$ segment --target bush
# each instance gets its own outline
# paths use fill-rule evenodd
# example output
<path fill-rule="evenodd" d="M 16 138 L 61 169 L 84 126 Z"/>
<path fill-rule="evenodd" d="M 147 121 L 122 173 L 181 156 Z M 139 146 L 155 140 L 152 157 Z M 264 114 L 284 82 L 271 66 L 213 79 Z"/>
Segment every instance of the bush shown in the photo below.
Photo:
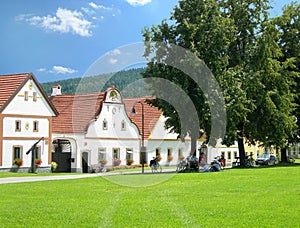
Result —
<path fill-rule="evenodd" d="M 54 161 L 52 161 L 51 164 L 51 172 L 55 171 L 58 166 L 58 164 Z"/>

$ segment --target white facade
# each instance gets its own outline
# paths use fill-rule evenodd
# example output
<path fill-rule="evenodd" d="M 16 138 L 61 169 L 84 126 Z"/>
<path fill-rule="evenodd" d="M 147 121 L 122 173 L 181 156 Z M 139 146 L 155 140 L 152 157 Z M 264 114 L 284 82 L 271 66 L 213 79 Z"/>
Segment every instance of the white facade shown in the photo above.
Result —
<path fill-rule="evenodd" d="M 2 126 L 1 131 L 1 168 L 5 170 L 14 167 L 14 160 L 18 158 L 22 159 L 23 163 L 21 167 L 25 170 L 31 168 L 31 161 L 32 151 L 27 156 L 26 152 L 38 141 L 36 158 L 40 158 L 42 161 L 40 167 L 50 167 L 51 157 L 51 133 L 51 124 L 52 116 L 56 115 L 55 110 L 50 105 L 49 101 L 40 88 L 32 74 L 28 74 L 28 77 L 20 84 L 16 94 L 11 94 L 9 101 L 2 109 L 0 121 Z"/>
<path fill-rule="evenodd" d="M 30 77 L 22 86 L 2 111 L 1 116 L 2 126 L 1 144 L 2 148 L 1 167 L 7 169 L 13 166 L 15 148 L 20 148 L 23 162 L 22 167 L 30 167 L 31 163 L 31 154 L 26 155 L 26 153 L 39 139 L 44 138 L 36 145 L 39 149 L 39 157 L 42 161 L 41 167 L 49 167 L 52 160 L 52 156 L 56 153 L 68 154 L 64 163 L 70 166 L 70 171 L 76 171 L 83 172 L 84 166 L 88 167 L 89 172 L 94 165 L 99 164 L 100 160 L 107 160 L 107 166 L 115 165 L 113 160 L 120 159 L 120 165 L 126 165 L 128 160 L 133 160 L 135 164 L 141 164 L 141 147 L 142 143 L 141 130 L 141 126 L 135 125 L 128 116 L 128 111 L 125 106 L 120 93 L 116 88 L 112 87 L 107 90 L 99 108 L 100 112 L 90 121 L 86 123 L 86 128 L 84 132 L 65 132 L 57 133 L 55 127 L 53 128 L 52 122 L 58 112 L 42 91 L 36 81 L 32 74 Z M 144 139 L 144 145 L 146 149 L 146 163 L 148 164 L 153 157 L 160 155 L 162 165 L 177 165 L 181 158 L 189 156 L 191 151 L 191 141 L 189 136 L 186 137 L 184 142 L 177 138 L 177 134 L 171 133 L 165 129 L 164 124 L 167 119 L 161 115 L 157 118 L 153 118 L 147 127 L 151 134 Z M 229 151 L 238 150 L 231 148 L 226 148 L 219 143 L 215 148 L 208 148 L 207 162 L 212 161 L 214 157 L 222 153 L 229 154 Z M 58 140 L 68 142 L 68 151 L 56 151 L 52 143 Z M 61 87 L 56 85 L 53 95 L 59 101 L 61 94 Z M 197 157 L 199 156 L 199 152 L 202 142 L 197 141 Z M 64 109 L 67 107 L 59 107 Z"/>
<path fill-rule="evenodd" d="M 124 104 L 120 103 L 108 103 L 104 102 L 101 113 L 97 119 L 89 124 L 87 131 L 84 138 L 78 142 L 81 153 L 82 152 L 90 151 L 90 161 L 92 165 L 99 163 L 99 153 L 102 153 L 108 162 L 107 165 L 111 165 L 114 158 L 114 152 L 118 151 L 118 157 L 121 161 L 121 165 L 126 165 L 127 153 L 130 153 L 135 163 L 139 163 L 140 149 L 140 137 L 137 126 L 131 122 L 131 121 L 128 117 L 124 107 Z"/>
<path fill-rule="evenodd" d="M 190 155 L 191 143 L 190 138 L 186 137 L 185 141 L 183 142 L 179 139 L 177 139 L 177 134 L 171 133 L 165 129 L 164 124 L 167 118 L 162 115 L 155 124 L 149 137 L 146 141 L 145 145 L 147 149 L 148 163 L 152 158 L 157 156 L 159 153 L 162 159 L 160 163 L 163 165 L 177 165 L 180 159 L 180 156 L 186 157 Z M 170 161 L 167 159 L 170 155 L 174 158 Z"/>

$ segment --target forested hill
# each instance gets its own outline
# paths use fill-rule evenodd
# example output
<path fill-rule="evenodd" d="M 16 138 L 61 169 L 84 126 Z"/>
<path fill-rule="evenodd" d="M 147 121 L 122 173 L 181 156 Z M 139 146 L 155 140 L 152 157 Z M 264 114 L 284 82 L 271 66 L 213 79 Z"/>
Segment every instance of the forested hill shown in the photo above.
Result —
<path fill-rule="evenodd" d="M 145 68 L 137 68 L 116 72 L 118 73 L 104 74 L 94 76 L 79 78 L 75 78 L 50 82 L 40 83 L 45 92 L 49 95 L 52 93 L 52 88 L 53 84 L 60 84 L 62 88 L 62 94 L 88 93 L 104 91 L 110 86 L 115 86 L 121 91 L 123 98 L 134 97 L 140 97 L 152 95 L 151 94 L 148 89 L 142 78 L 141 74 Z"/>

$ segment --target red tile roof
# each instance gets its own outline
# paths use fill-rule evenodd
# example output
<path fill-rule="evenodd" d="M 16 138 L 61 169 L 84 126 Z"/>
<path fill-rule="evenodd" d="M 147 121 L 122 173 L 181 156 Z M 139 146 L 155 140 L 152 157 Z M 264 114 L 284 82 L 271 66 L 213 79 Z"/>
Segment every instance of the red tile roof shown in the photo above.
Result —
<path fill-rule="evenodd" d="M 142 106 L 143 105 L 138 102 L 142 102 L 144 107 L 144 137 L 145 139 L 149 138 L 150 135 L 158 120 L 162 113 L 162 111 L 157 109 L 156 107 L 151 106 L 145 102 L 146 100 L 147 99 L 154 99 L 150 97 L 146 97 L 148 98 L 132 98 L 123 99 L 123 100 L 127 114 L 132 121 L 136 124 L 140 132 L 141 135 L 142 133 Z M 136 114 L 131 114 L 133 106 L 135 109 Z"/>
<path fill-rule="evenodd" d="M 100 93 L 83 94 L 71 95 L 63 95 L 53 96 L 49 99 L 52 101 L 59 113 L 57 117 L 53 118 L 53 132 L 62 134 L 67 133 L 85 133 L 87 129 L 86 129 L 90 121 L 95 119 L 101 113 L 102 105 L 106 95 L 106 92 L 102 92 Z M 137 102 L 143 102 L 144 106 L 144 136 L 146 140 L 148 138 L 162 112 L 155 107 L 153 107 L 145 103 L 145 98 L 132 98 L 130 99 L 123 99 L 123 100 L 127 114 L 132 121 L 136 124 L 141 134 L 142 132 L 142 105 Z M 131 114 L 133 105 L 136 111 L 136 114 Z"/>
<path fill-rule="evenodd" d="M 53 105 L 49 100 L 47 96 L 44 92 L 40 86 L 38 82 L 32 73 L 21 73 L 23 74 L 18 74 L 0 75 L 0 114 L 4 109 L 10 102 L 25 84 L 29 79 L 32 79 L 35 83 L 42 94 L 46 100 L 46 101 L 56 116 L 58 114 L 57 111 Z"/>
<path fill-rule="evenodd" d="M 100 113 L 105 94 L 105 92 L 100 92 L 102 93 L 97 93 L 69 95 L 62 95 L 54 96 L 50 97 L 50 99 L 58 110 L 59 114 L 57 117 L 53 118 L 53 133 L 82 133 L 86 132 L 86 128 L 89 122 L 94 119 Z"/>
<path fill-rule="evenodd" d="M 9 98 L 13 97 L 12 96 L 17 90 L 25 79 L 31 75 L 28 73 L 22 73 L 24 74 L 20 74 L 2 75 L 0 77 L 0 106 L 1 110 L 3 105 L 9 103 Z"/>

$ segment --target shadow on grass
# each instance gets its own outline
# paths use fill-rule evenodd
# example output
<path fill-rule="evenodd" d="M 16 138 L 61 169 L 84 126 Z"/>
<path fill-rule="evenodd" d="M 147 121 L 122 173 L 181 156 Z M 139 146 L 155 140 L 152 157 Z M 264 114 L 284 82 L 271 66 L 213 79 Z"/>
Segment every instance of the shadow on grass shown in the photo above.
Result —
<path fill-rule="evenodd" d="M 300 167 L 300 163 L 295 163 L 283 162 L 285 163 L 280 163 L 273 165 L 258 165 L 250 167 L 246 167 L 240 166 L 232 167 L 232 169 L 263 169 L 268 168 L 285 167 Z"/>

